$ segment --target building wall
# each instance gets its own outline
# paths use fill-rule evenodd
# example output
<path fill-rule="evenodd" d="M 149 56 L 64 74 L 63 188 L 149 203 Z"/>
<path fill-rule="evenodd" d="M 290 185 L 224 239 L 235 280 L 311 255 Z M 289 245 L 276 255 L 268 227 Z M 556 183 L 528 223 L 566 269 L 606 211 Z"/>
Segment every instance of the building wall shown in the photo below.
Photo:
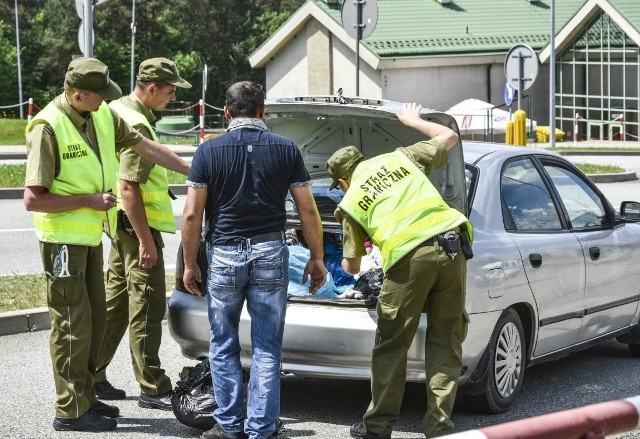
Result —
<path fill-rule="evenodd" d="M 343 88 L 343 96 L 356 96 L 356 76 L 355 53 L 355 39 L 352 45 L 348 46 L 338 39 L 334 37 L 333 42 L 333 64 L 334 62 L 333 74 L 334 94 L 339 88 Z M 367 63 L 361 60 L 359 64 L 360 75 L 359 78 L 359 96 L 379 99 L 382 98 L 381 77 L 381 72 L 374 69 Z"/>
<path fill-rule="evenodd" d="M 268 98 L 273 97 L 286 97 L 300 95 L 309 95 L 307 53 L 307 34 L 305 29 L 298 34 L 285 46 L 277 54 L 266 66 L 265 72 L 266 80 L 266 94 Z"/>
<path fill-rule="evenodd" d="M 444 111 L 461 101 L 470 98 L 476 98 L 500 106 L 504 104 L 504 89 L 506 81 L 503 64 L 499 63 L 438 67 L 375 70 L 361 59 L 360 63 L 359 96 L 404 102 L 414 101 L 437 110 Z M 355 40 L 351 46 L 334 37 L 318 22 L 312 19 L 274 58 L 266 67 L 267 97 L 318 95 L 333 95 L 342 87 L 344 96 L 356 96 L 355 75 Z M 540 66 L 538 77 L 532 87 L 523 94 L 530 97 L 522 100 L 523 109 L 540 125 L 548 125 L 548 65 Z M 517 110 L 517 101 L 513 101 L 511 110 Z"/>
<path fill-rule="evenodd" d="M 332 73 L 333 69 L 332 60 L 332 36 L 328 29 L 315 19 L 311 19 L 306 26 L 307 42 L 307 57 L 308 87 L 310 95 L 331 95 L 333 92 Z"/>

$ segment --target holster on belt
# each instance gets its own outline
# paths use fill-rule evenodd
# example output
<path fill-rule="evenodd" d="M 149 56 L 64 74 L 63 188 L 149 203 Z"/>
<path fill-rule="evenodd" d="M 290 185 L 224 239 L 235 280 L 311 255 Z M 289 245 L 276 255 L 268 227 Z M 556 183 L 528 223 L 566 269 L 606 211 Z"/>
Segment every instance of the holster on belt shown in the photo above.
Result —
<path fill-rule="evenodd" d="M 131 234 L 135 234 L 134 228 L 133 227 L 124 210 L 118 210 L 117 217 L 117 225 L 118 229 L 123 230 Z"/>
<path fill-rule="evenodd" d="M 467 230 L 462 230 L 459 235 L 461 249 L 467 260 L 472 259 L 473 257 L 473 253 L 471 240 L 469 234 Z"/>

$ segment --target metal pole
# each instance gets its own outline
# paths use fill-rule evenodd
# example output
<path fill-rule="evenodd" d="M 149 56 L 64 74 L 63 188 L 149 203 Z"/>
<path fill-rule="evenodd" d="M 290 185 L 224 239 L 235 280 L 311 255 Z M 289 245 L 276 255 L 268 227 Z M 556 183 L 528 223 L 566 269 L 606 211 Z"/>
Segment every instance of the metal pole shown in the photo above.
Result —
<path fill-rule="evenodd" d="M 84 17 L 83 21 L 84 27 L 84 38 L 85 48 L 84 55 L 87 57 L 93 57 L 93 17 L 92 13 L 93 7 L 93 0 L 85 0 L 84 5 Z"/>
<path fill-rule="evenodd" d="M 22 86 L 21 67 L 20 48 L 19 29 L 19 25 L 18 2 L 19 1 L 15 0 L 15 12 L 16 34 L 17 60 L 18 78 L 19 107 L 20 119 L 23 119 L 23 101 Z"/>
<path fill-rule="evenodd" d="M 356 39 L 356 91 L 356 96 L 359 96 L 359 70 L 360 58 L 359 54 L 360 48 L 360 42 L 362 35 L 362 12 L 364 0 L 356 0 L 357 8 L 357 21 L 356 28 L 357 26 Z"/>
<path fill-rule="evenodd" d="M 518 110 L 522 109 L 521 108 L 521 98 L 523 90 L 524 61 L 524 58 L 521 51 L 519 51 L 518 54 L 519 63 L 518 76 Z"/>
<path fill-rule="evenodd" d="M 549 93 L 550 111 L 549 115 L 550 121 L 550 147 L 555 147 L 555 130 L 556 126 L 555 113 L 555 99 L 556 77 L 555 46 L 555 0 L 551 0 L 551 7 L 550 14 L 551 12 L 550 43 L 550 70 Z"/>
<path fill-rule="evenodd" d="M 135 20 L 135 0 L 132 0 L 132 9 L 131 32 L 131 62 L 130 60 L 131 66 L 131 91 L 133 92 L 135 85 L 135 35 L 136 31 Z"/>

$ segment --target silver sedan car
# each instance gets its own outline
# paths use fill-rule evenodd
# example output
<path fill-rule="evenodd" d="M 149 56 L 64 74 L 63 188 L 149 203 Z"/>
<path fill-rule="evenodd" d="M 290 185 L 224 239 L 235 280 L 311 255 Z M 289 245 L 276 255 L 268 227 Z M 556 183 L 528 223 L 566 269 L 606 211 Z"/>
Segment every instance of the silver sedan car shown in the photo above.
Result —
<path fill-rule="evenodd" d="M 584 173 L 559 155 L 546 150 L 476 142 L 459 142 L 449 153 L 449 164 L 429 176 L 448 203 L 467 214 L 474 227 L 474 256 L 468 263 L 466 306 L 470 321 L 468 334 L 463 346 L 463 367 L 460 374 L 461 394 L 483 412 L 498 413 L 512 406 L 522 386 L 526 367 L 562 356 L 612 338 L 629 345 L 631 355 L 640 356 L 640 203 L 625 202 L 616 210 Z M 333 216 L 341 191 L 328 191 L 324 163 L 333 151 L 347 144 L 356 145 L 367 158 L 418 141 L 420 135 L 399 123 L 394 114 L 402 105 L 394 102 L 361 99 L 338 102 L 331 98 L 312 97 L 268 101 L 265 121 L 272 131 L 292 138 L 302 151 L 310 174 L 318 183 L 312 187 L 323 221 L 326 242 L 341 243 L 341 231 Z M 354 379 L 370 379 L 370 363 L 376 325 L 375 301 L 343 297 L 337 293 L 318 296 L 290 294 L 283 342 L 282 371 L 300 376 Z M 187 294 L 181 282 L 182 254 L 177 255 L 176 286 L 169 303 L 169 330 L 187 358 L 202 359 L 208 355 L 209 338 L 206 299 Z M 424 316 L 408 353 L 407 380 L 424 382 L 425 332 L 428 322 Z M 251 367 L 250 318 L 244 311 L 240 325 L 242 366 Z M 449 115 L 425 109 L 422 117 L 458 130 L 455 121 Z M 295 207 L 291 202 L 287 212 L 290 230 L 299 229 Z M 207 271 L 203 245 L 198 259 L 203 273 Z"/>

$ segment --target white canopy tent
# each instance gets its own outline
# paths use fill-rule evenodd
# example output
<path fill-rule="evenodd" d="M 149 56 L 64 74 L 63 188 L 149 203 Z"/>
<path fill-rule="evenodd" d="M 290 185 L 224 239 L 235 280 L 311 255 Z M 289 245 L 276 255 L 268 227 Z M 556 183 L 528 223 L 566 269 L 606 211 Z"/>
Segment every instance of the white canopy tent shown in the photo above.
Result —
<path fill-rule="evenodd" d="M 511 120 L 511 112 L 498 108 L 491 104 L 478 99 L 471 98 L 463 101 L 444 111 L 455 118 L 459 128 L 461 135 L 483 135 L 487 140 L 491 140 L 493 134 L 505 134 L 507 121 Z M 532 131 L 536 126 L 536 121 L 526 119 L 527 131 Z"/>

